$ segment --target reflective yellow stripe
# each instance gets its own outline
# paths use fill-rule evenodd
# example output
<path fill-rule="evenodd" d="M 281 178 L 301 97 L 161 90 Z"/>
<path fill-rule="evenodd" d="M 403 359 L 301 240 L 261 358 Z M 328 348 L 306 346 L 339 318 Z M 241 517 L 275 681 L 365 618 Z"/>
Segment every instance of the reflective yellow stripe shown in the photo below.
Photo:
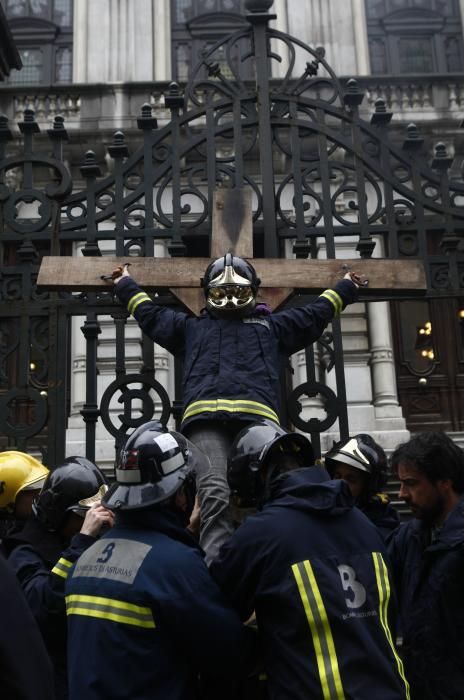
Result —
<path fill-rule="evenodd" d="M 396 651 L 389 626 L 388 621 L 388 608 L 390 597 L 390 585 L 387 567 L 380 552 L 372 552 L 374 566 L 379 597 L 379 617 L 388 642 L 391 648 L 397 664 L 399 674 L 405 685 L 405 697 L 410 700 L 410 691 L 408 682 L 405 676 L 403 663 Z"/>
<path fill-rule="evenodd" d="M 138 305 L 146 301 L 151 302 L 151 298 L 144 292 L 139 292 L 130 299 L 127 306 L 129 313 L 133 315 Z"/>
<path fill-rule="evenodd" d="M 310 628 L 322 690 L 324 700 L 345 700 L 345 696 L 339 670 L 337 657 L 333 638 L 328 618 L 310 561 L 305 561 L 292 565 L 292 569 Z"/>
<path fill-rule="evenodd" d="M 53 568 L 51 572 L 65 579 L 67 578 L 69 573 L 69 569 L 73 566 L 73 562 L 70 561 L 63 558 L 60 558 Z"/>
<path fill-rule="evenodd" d="M 150 607 L 141 606 L 114 599 L 99 596 L 72 594 L 66 597 L 66 602 L 67 616 L 72 614 L 103 619 L 126 624 L 152 629 L 156 627 Z"/>
<path fill-rule="evenodd" d="M 278 424 L 279 420 L 277 414 L 272 409 L 265 405 L 258 402 L 245 400 L 236 400 L 219 399 L 215 400 L 204 400 L 192 402 L 186 409 L 182 418 L 183 421 L 194 415 L 205 412 L 210 412 L 225 411 L 229 413 L 247 413 L 259 415 L 270 419 Z"/>
<path fill-rule="evenodd" d="M 328 289 L 323 292 L 320 296 L 326 299 L 331 302 L 334 307 L 335 313 L 337 316 L 341 313 L 343 306 L 343 301 L 339 294 L 335 290 Z"/>

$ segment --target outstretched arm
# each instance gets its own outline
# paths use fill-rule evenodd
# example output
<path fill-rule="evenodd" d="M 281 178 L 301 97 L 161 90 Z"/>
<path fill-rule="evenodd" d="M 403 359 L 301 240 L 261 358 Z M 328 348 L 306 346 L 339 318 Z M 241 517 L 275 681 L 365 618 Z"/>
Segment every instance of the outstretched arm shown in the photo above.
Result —
<path fill-rule="evenodd" d="M 271 315 L 270 319 L 274 331 L 286 353 L 290 355 L 302 349 L 317 340 L 322 334 L 330 321 L 341 313 L 344 308 L 357 300 L 358 288 L 364 284 L 360 276 L 355 273 L 348 271 L 341 280 L 336 283 L 333 288 L 325 290 L 315 301 L 300 307 L 288 309 Z"/>
<path fill-rule="evenodd" d="M 136 320 L 144 333 L 154 341 L 174 354 L 182 354 L 184 345 L 184 330 L 187 314 L 180 312 L 155 304 L 151 297 L 139 287 L 130 274 L 128 268 L 130 262 L 116 267 L 109 278 L 113 281 L 116 296 Z"/>

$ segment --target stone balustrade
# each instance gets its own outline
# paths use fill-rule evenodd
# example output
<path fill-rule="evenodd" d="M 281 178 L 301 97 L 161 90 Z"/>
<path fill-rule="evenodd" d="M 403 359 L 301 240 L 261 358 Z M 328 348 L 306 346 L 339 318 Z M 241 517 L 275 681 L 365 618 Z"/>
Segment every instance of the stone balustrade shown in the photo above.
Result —
<path fill-rule="evenodd" d="M 149 103 L 161 125 L 171 117 L 164 105 L 164 94 L 169 90 L 169 81 L 158 82 L 97 84 L 77 84 L 53 86 L 21 86 L 1 85 L 0 90 L 0 113 L 6 114 L 12 124 L 21 120 L 25 108 L 33 109 L 38 123 L 45 128 L 50 125 L 57 114 L 65 117 L 67 129 L 77 129 L 85 131 L 135 128 L 142 103 Z M 360 108 L 363 116 L 368 118 L 368 113 L 374 111 L 376 99 L 383 99 L 388 110 L 393 112 L 396 121 L 428 122 L 440 118 L 464 118 L 464 76 L 460 74 L 442 75 L 398 76 L 360 76 L 356 78 L 359 89 L 365 91 L 365 98 Z M 341 78 L 343 83 L 349 79 Z"/>
<path fill-rule="evenodd" d="M 437 75 L 397 76 L 364 76 L 356 78 L 359 88 L 365 91 L 366 96 L 361 108 L 361 112 L 374 110 L 376 100 L 380 99 L 384 100 L 387 110 L 392 111 L 397 120 L 410 120 L 414 117 L 414 122 L 434 120 L 438 117 L 459 118 L 464 111 L 464 78 L 462 74 Z"/>

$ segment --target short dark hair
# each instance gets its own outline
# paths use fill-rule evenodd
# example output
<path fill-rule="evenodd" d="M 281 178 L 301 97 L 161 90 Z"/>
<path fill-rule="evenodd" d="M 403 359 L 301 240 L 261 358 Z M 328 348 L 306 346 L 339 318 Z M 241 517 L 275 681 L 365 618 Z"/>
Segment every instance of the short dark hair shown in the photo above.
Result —
<path fill-rule="evenodd" d="M 450 479 L 454 490 L 459 494 L 464 493 L 464 451 L 450 438 L 443 432 L 425 432 L 414 435 L 408 442 L 400 444 L 391 455 L 390 462 L 393 472 L 397 474 L 399 462 L 409 462 L 422 472 L 432 483 L 442 479 Z"/>

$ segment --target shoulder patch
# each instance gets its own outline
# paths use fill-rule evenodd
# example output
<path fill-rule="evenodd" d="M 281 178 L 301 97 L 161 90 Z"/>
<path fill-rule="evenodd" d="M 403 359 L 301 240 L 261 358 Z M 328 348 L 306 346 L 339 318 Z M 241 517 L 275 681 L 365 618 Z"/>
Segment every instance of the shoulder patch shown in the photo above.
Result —
<path fill-rule="evenodd" d="M 72 578 L 81 577 L 103 578 L 128 584 L 132 584 L 144 560 L 152 547 L 144 543 L 125 539 L 116 539 L 106 538 L 97 542 L 81 555 L 72 574 Z"/>

